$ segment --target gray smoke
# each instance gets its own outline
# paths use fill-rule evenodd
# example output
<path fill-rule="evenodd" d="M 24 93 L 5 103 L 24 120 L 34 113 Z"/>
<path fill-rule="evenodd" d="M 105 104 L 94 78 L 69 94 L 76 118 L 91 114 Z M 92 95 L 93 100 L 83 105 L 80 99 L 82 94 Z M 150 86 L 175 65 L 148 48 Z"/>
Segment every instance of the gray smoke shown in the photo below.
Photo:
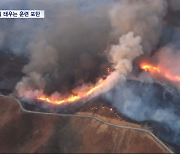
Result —
<path fill-rule="evenodd" d="M 157 46 L 161 33 L 163 26 L 163 18 L 166 14 L 167 9 L 167 5 L 166 1 L 162 0 L 154 0 L 156 1 L 150 0 L 137 0 L 133 1 L 129 0 L 122 0 L 115 4 L 114 5 L 110 12 L 111 22 L 112 25 L 114 29 L 113 34 L 114 35 L 121 36 L 119 35 L 125 34 L 130 31 L 134 32 L 134 34 L 139 36 L 142 37 L 142 41 L 143 51 L 145 53 L 151 53 L 153 49 Z"/>
<path fill-rule="evenodd" d="M 102 76 L 104 70 L 107 63 L 104 52 L 107 47 L 110 33 L 115 37 L 117 36 L 128 35 L 127 40 L 121 38 L 121 46 L 112 46 L 110 50 L 110 59 L 114 66 L 116 72 L 125 78 L 131 72 L 133 60 L 141 54 L 142 54 L 142 46 L 144 53 L 150 53 L 157 44 L 161 33 L 162 25 L 162 20 L 166 12 L 166 3 L 162 1 L 153 2 L 155 1 L 121 1 L 112 6 L 112 8 L 108 11 L 107 2 L 102 4 L 98 8 L 93 5 L 94 9 L 92 12 L 87 8 L 84 2 L 79 4 L 72 1 L 70 2 L 61 2 L 65 7 L 51 14 L 56 13 L 55 20 L 50 19 L 44 23 L 48 23 L 46 28 L 39 30 L 36 36 L 31 43 L 28 44 L 28 51 L 30 51 L 30 62 L 24 67 L 23 71 L 26 75 L 19 84 L 18 82 L 16 89 L 19 91 L 30 87 L 33 89 L 44 89 L 45 93 L 50 94 L 56 91 L 63 92 L 68 92 L 75 87 L 87 82 L 93 82 L 95 83 L 98 77 Z M 131 31 L 136 36 L 140 37 L 142 41 L 138 41 L 139 46 L 137 47 L 133 44 L 133 40 L 128 39 L 131 34 L 126 34 Z M 38 75 L 39 83 L 46 83 L 41 85 L 40 84 L 36 85 L 37 81 L 33 81 L 33 79 L 38 79 L 32 75 Z M 108 17 L 108 12 L 110 13 L 110 20 L 113 30 L 111 30 Z M 148 5 L 148 9 L 145 7 Z M 98 5 L 99 1 L 96 2 Z"/>
<path fill-rule="evenodd" d="M 180 108 L 178 107 L 180 96 L 179 98 L 179 93 L 177 93 L 172 89 L 168 87 L 162 87 L 157 84 L 153 84 L 145 83 L 139 84 L 138 82 L 132 81 L 131 82 L 118 84 L 114 89 L 105 94 L 104 93 L 104 98 L 110 102 L 111 102 L 113 107 L 117 109 L 120 113 L 124 114 L 127 117 L 136 121 L 142 122 L 145 121 L 152 121 L 157 122 L 161 125 L 161 129 L 158 130 L 157 126 L 155 126 L 155 129 L 161 133 L 161 138 L 162 136 L 165 140 L 175 144 L 179 145 L 180 141 L 179 134 L 180 136 L 180 122 L 179 118 L 180 116 L 179 112 Z M 164 133 L 162 129 L 162 128 L 166 129 Z"/>
<path fill-rule="evenodd" d="M 114 6 L 110 12 L 112 25 L 114 28 L 113 34 L 118 36 L 126 33 L 130 31 L 134 32 L 135 36 L 138 35 L 142 40 L 142 51 L 146 54 L 152 53 L 155 48 L 156 50 L 156 54 L 153 57 L 149 58 L 152 62 L 169 70 L 174 74 L 179 74 L 179 39 L 179 31 L 177 27 L 171 27 L 174 25 L 167 25 L 164 27 L 165 20 L 164 18 L 167 11 L 167 5 L 166 1 L 161 1 L 120 1 Z M 131 119 L 142 122 L 143 121 L 152 121 L 156 122 L 162 126 L 163 130 L 158 128 L 157 124 L 154 128 L 162 132 L 161 136 L 166 140 L 179 146 L 180 140 L 180 122 L 179 107 L 177 107 L 179 100 L 179 93 L 168 87 L 173 85 L 179 88 L 179 84 L 171 82 L 171 85 L 167 80 L 162 83 L 169 86 L 163 86 L 152 82 L 156 82 L 156 80 L 151 78 L 150 74 L 144 72 L 140 75 L 139 79 L 141 83 L 135 81 L 121 82 L 115 84 L 111 90 L 102 96 L 111 103 L 118 111 Z M 157 45 L 161 46 L 161 49 L 156 49 Z M 173 30 L 173 34 L 169 29 L 170 26 Z M 162 34 L 162 30 L 169 33 Z M 126 74 L 126 79 L 129 74 L 130 73 Z M 141 80 L 145 78 L 147 80 Z M 118 53 L 119 50 L 115 51 Z M 119 56 L 114 56 L 117 58 Z"/>
<path fill-rule="evenodd" d="M 141 37 L 137 36 L 136 35 L 135 37 L 133 32 L 130 32 L 125 35 L 122 35 L 119 40 L 119 42 L 117 45 L 113 45 L 110 47 L 109 56 L 110 60 L 113 65 L 114 71 L 109 75 L 105 81 L 105 84 L 101 92 L 105 92 L 108 91 L 114 87 L 117 83 L 121 82 L 125 82 L 128 74 L 132 71 L 133 67 L 132 64 L 134 59 L 143 54 L 142 50 L 141 41 Z"/>
<path fill-rule="evenodd" d="M 9 3 L 1 2 L 4 9 L 8 8 L 21 9 L 45 9 L 46 14 L 46 18 L 42 20 L 3 20 L 0 24 L 0 49 L 9 51 L 28 57 L 29 60 L 22 70 L 24 74 L 21 80 L 17 84 L 16 89 L 20 96 L 36 95 L 43 92 L 59 99 L 61 93 L 70 93 L 75 87 L 79 87 L 85 83 L 90 84 L 95 84 L 98 79 L 106 74 L 107 67 L 111 65 L 113 72 L 105 79 L 105 86 L 98 91 L 97 94 L 103 93 L 104 98 L 110 102 L 117 110 L 133 120 L 140 121 L 154 121 L 168 127 L 174 134 L 163 134 L 165 139 L 174 143 L 179 144 L 180 139 L 179 137 L 180 127 L 178 101 L 180 97 L 165 86 L 163 91 L 158 84 L 153 83 L 153 80 L 148 73 L 141 74 L 140 82 L 131 81 L 127 80 L 133 69 L 133 63 L 140 56 L 148 56 L 156 50 L 157 54 L 149 59 L 156 61 L 156 64 L 162 65 L 167 67 L 175 73 L 178 73 L 179 60 L 179 33 L 178 22 L 174 22 L 177 17 L 172 16 L 168 9 L 175 11 L 179 9 L 176 5 L 179 2 L 173 0 L 173 2 L 162 0 L 122 0 L 115 2 L 106 0 L 100 1 L 83 0 L 75 1 L 71 0 L 53 1 L 40 1 L 29 2 L 21 1 L 9 1 Z M 144 81 L 152 83 L 145 83 L 142 78 L 151 79 Z M 24 95 L 25 90 L 29 92 Z M 156 48 L 161 46 L 161 50 Z M 169 59 L 173 63 L 168 63 Z"/>
<path fill-rule="evenodd" d="M 83 0 L 78 2 L 72 1 L 56 1 L 52 3 L 50 1 L 42 2 L 38 6 L 46 10 L 46 16 L 43 27 L 40 25 L 30 42 L 27 46 L 27 51 L 29 51 L 29 62 L 22 70 L 25 75 L 21 81 L 17 84 L 16 88 L 19 92 L 29 88 L 34 89 L 43 89 L 45 93 L 50 94 L 56 91 L 63 93 L 69 93 L 72 89 L 85 83 L 95 83 L 99 77 L 106 73 L 107 59 L 104 51 L 107 45 L 111 28 L 108 18 L 108 14 L 107 12 L 110 2 L 105 1 L 103 2 L 96 1 L 92 2 Z M 28 6 L 34 6 L 31 2 Z"/>

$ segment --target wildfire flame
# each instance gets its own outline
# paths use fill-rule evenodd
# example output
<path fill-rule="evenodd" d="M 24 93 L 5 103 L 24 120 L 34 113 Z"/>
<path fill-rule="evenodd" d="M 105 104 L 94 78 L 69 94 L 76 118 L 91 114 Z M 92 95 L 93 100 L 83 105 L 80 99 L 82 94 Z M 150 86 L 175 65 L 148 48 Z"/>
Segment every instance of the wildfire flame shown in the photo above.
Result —
<path fill-rule="evenodd" d="M 99 89 L 104 85 L 104 80 L 99 80 L 97 84 L 95 85 L 97 86 L 91 86 L 87 88 L 88 90 L 81 92 L 80 91 L 75 94 L 72 94 L 64 98 L 57 98 L 57 99 L 50 96 L 51 97 L 44 95 L 44 94 L 38 97 L 37 99 L 40 100 L 53 104 L 59 105 L 72 103 L 76 101 L 78 101 L 89 96 L 95 92 Z"/>
<path fill-rule="evenodd" d="M 170 71 L 166 69 L 159 66 L 156 66 L 152 64 L 146 63 L 141 63 L 140 66 L 140 68 L 146 71 L 147 72 L 148 72 L 153 75 L 160 75 L 165 78 L 171 81 L 178 82 L 180 82 L 180 75 L 175 75 Z"/>
<path fill-rule="evenodd" d="M 50 97 L 46 95 L 42 94 L 36 98 L 39 100 L 53 104 L 60 105 L 65 104 L 69 104 L 80 100 L 88 97 L 92 95 L 102 88 L 106 81 L 105 79 L 99 79 L 97 83 L 95 85 L 91 85 L 86 88 L 85 91 L 83 88 L 79 88 L 82 90 L 78 90 L 72 94 L 66 97 L 60 98 L 55 98 L 51 96 Z M 108 75 L 112 73 L 111 72 L 110 68 L 107 68 L 107 71 Z"/>

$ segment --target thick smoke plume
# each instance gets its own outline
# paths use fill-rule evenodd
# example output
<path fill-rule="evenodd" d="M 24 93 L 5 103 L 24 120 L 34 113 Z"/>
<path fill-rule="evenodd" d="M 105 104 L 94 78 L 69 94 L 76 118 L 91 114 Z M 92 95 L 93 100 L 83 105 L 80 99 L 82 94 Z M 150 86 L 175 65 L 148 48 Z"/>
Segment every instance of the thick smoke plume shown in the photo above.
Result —
<path fill-rule="evenodd" d="M 141 38 L 138 36 L 134 36 L 134 32 L 130 32 L 125 35 L 124 35 L 119 39 L 119 43 L 117 45 L 113 45 L 111 46 L 109 54 L 110 54 L 110 60 L 113 65 L 114 71 L 109 75 L 105 81 L 105 84 L 101 92 L 104 92 L 109 90 L 113 88 L 117 83 L 121 82 L 125 82 L 126 80 L 127 75 L 131 72 L 133 68 L 132 64 L 134 59 L 142 54 Z"/>
<path fill-rule="evenodd" d="M 70 93 L 73 88 L 80 86 L 85 83 L 95 83 L 99 77 L 106 73 L 106 69 L 108 64 L 106 56 L 104 53 L 109 38 L 110 28 L 110 24 L 108 20 L 108 14 L 104 10 L 108 9 L 107 3 L 100 2 L 96 2 L 97 6 L 93 3 L 82 1 L 77 2 L 71 1 L 61 1 L 59 2 L 54 2 L 50 4 L 53 10 L 49 10 L 45 4 L 49 4 L 49 2 L 39 4 L 47 13 L 42 29 L 39 28 L 29 44 L 27 45 L 30 56 L 29 57 L 29 63 L 25 65 L 22 71 L 25 75 L 20 82 L 16 86 L 17 91 L 20 93 L 29 89 L 36 90 L 36 89 L 43 90 L 47 94 L 51 94 L 57 91 L 61 93 Z M 55 5 L 59 5 L 62 7 L 59 9 L 54 9 L 58 7 Z"/>
<path fill-rule="evenodd" d="M 119 36 L 123 34 L 125 34 L 130 31 L 134 32 L 134 34 L 139 36 L 142 37 L 142 41 L 143 51 L 145 53 L 151 53 L 155 48 L 158 44 L 161 33 L 161 32 L 163 25 L 163 17 L 165 16 L 166 12 L 167 5 L 166 1 L 162 0 L 158 0 L 154 1 L 150 0 L 139 0 L 135 1 L 127 0 L 122 0 L 115 4 L 114 5 L 110 12 L 111 22 L 112 25 L 114 29 L 113 34 Z"/>
<path fill-rule="evenodd" d="M 100 29 L 108 34 L 108 27 L 102 25 L 108 25 L 108 22 L 102 20 L 104 18 L 106 18 L 105 14 L 99 7 L 96 15 L 94 13 L 82 15 L 77 8 L 77 6 L 71 6 L 70 4 L 71 11 L 62 11 L 57 21 L 54 21 L 53 31 L 43 31 L 43 34 L 40 34 L 40 41 L 29 45 L 31 52 L 30 62 L 24 67 L 23 72 L 28 75 L 17 85 L 18 92 L 22 89 L 31 87 L 34 89 L 43 89 L 46 93 L 50 94 L 56 91 L 67 92 L 75 87 L 80 85 L 85 82 L 95 82 L 98 76 L 102 75 L 101 68 L 106 64 L 100 61 L 107 61 L 101 57 L 103 57 L 103 52 L 107 46 L 107 37 L 103 37 L 105 33 L 100 33 Z M 129 1 L 121 1 L 113 6 L 110 12 L 110 19 L 113 29 L 112 35 L 120 36 L 131 31 L 137 36 L 142 38 L 142 44 L 144 53 L 149 53 L 157 44 L 160 34 L 162 26 L 162 19 L 165 14 L 166 7 L 166 3 L 162 1 L 155 2 L 151 1 L 137 1 L 133 2 Z M 120 40 L 120 45 L 112 46 L 110 53 L 111 61 L 113 64 L 116 71 L 114 72 L 120 74 L 124 79 L 132 70 L 132 63 L 134 59 L 142 53 L 142 47 L 134 45 L 141 42 L 139 37 L 132 40 L 130 32 L 127 37 L 123 36 Z M 98 15 L 101 16 L 102 23 L 97 23 L 97 30 L 93 28 L 91 32 L 92 25 L 90 21 L 95 22 Z M 95 43 L 93 37 L 97 38 Z M 79 59 L 77 55 L 81 54 Z M 37 79 L 40 79 L 37 85 Z M 148 4 L 149 8 L 145 8 Z M 87 38 L 84 41 L 83 37 Z"/>
<path fill-rule="evenodd" d="M 146 83 L 151 75 L 147 73 L 140 73 L 139 82 L 127 80 L 132 76 L 134 61 L 138 64 L 140 58 L 148 57 L 149 60 L 170 70 L 174 73 L 179 73 L 179 54 L 180 46 L 179 42 L 180 26 L 178 15 L 175 16 L 179 9 L 177 1 L 153 0 L 120 0 L 116 2 L 107 0 L 101 0 L 90 1 L 92 0 L 64 1 L 41 1 L 37 2 L 13 1 L 13 5 L 3 3 L 4 9 L 12 8 L 17 9 L 21 8 L 25 9 L 45 9 L 46 14 L 46 18 L 42 20 L 29 20 L 25 22 L 21 20 L 3 20 L 0 24 L 0 49 L 15 53 L 28 58 L 28 62 L 23 68 L 24 77 L 17 83 L 16 92 L 26 97 L 43 93 L 57 97 L 61 97 L 60 94 L 64 94 L 71 93 L 74 88 L 77 89 L 84 87 L 89 84 L 94 85 L 99 78 L 106 77 L 104 86 L 95 95 L 103 94 L 103 98 L 111 103 L 119 112 L 132 119 L 138 121 L 152 121 L 156 122 L 164 127 L 163 138 L 179 146 L 180 140 L 179 136 L 180 128 L 179 113 L 180 109 L 177 107 L 177 103 L 180 99 L 175 91 L 167 86 L 163 87 L 158 84 L 152 82 L 157 80 L 151 78 L 151 83 Z M 107 67 L 111 67 L 111 71 L 110 75 L 106 74 Z M 167 131 L 172 133 L 167 135 Z"/>
<path fill-rule="evenodd" d="M 114 29 L 113 34 L 121 35 L 130 31 L 134 32 L 134 34 L 140 36 L 142 40 L 142 49 L 144 54 L 152 53 L 156 48 L 156 53 L 152 58 L 151 56 L 151 61 L 169 70 L 175 74 L 179 74 L 179 41 L 179 36 L 175 33 L 179 32 L 175 26 L 173 29 L 173 33 L 169 30 L 172 30 L 172 25 L 163 27 L 165 22 L 164 17 L 167 11 L 167 4 L 166 1 L 121 1 L 116 5 L 114 6 L 110 13 L 111 15 L 111 22 Z M 159 123 L 161 127 L 158 126 L 154 128 L 160 129 L 162 137 L 166 140 L 179 146 L 180 141 L 179 134 L 180 131 L 179 108 L 177 108 L 177 103 L 179 99 L 179 92 L 175 92 L 172 87 L 172 89 L 167 86 L 163 86 L 161 87 L 157 84 L 152 83 L 152 79 L 150 83 L 142 83 L 138 87 L 138 84 L 134 81 L 125 82 L 121 82 L 115 86 L 114 86 L 112 90 L 104 94 L 104 98 L 110 102 L 115 108 L 126 116 L 137 121 L 154 121 Z M 167 46 L 157 50 L 157 46 L 161 46 L 163 45 Z M 162 35 L 161 31 L 167 32 Z M 175 83 L 177 87 L 180 84 Z M 147 77 L 148 75 L 144 76 Z"/>

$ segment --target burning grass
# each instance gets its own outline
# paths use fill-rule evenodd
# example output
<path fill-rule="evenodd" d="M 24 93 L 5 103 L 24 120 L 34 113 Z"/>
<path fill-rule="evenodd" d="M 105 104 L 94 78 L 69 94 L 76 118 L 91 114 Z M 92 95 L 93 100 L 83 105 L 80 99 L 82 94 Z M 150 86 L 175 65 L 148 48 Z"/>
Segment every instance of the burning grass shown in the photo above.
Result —
<path fill-rule="evenodd" d="M 180 82 L 180 75 L 173 74 L 172 72 L 165 68 L 159 67 L 161 66 L 156 66 L 152 64 L 144 62 L 140 64 L 140 68 L 146 71 L 147 72 L 148 72 L 152 75 L 158 75 L 167 79 L 168 80 L 175 82 Z"/>

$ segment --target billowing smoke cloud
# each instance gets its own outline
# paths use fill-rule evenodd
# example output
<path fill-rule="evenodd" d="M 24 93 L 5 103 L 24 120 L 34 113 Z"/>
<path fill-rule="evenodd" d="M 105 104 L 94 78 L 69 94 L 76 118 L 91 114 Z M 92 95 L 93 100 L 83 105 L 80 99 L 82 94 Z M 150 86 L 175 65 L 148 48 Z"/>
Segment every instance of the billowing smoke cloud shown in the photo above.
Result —
<path fill-rule="evenodd" d="M 134 120 L 142 122 L 143 121 L 150 121 L 155 122 L 155 125 L 152 125 L 153 128 L 161 133 L 161 137 L 170 142 L 175 144 L 179 147 L 180 139 L 180 133 L 179 107 L 177 107 L 179 100 L 179 92 L 176 91 L 168 86 L 163 86 L 152 82 L 152 78 L 149 80 L 146 79 L 147 84 L 143 81 L 140 83 L 136 81 L 120 82 L 115 84 L 111 90 L 102 96 L 111 103 L 119 112 L 123 114 L 127 117 Z M 163 26 L 163 18 L 165 15 L 167 6 L 166 1 L 120 1 L 111 11 L 112 24 L 115 29 L 113 34 L 121 35 L 130 31 L 134 32 L 135 36 L 137 35 L 142 38 L 142 49 L 145 54 L 153 52 L 154 49 L 156 49 L 156 54 L 152 58 L 148 58 L 154 63 L 170 71 L 174 74 L 179 74 L 179 41 L 179 36 L 177 35 L 178 29 L 173 27 L 174 34 L 171 33 L 171 38 L 170 36 L 167 40 L 167 36 L 161 34 L 162 28 L 168 28 Z M 157 50 L 156 47 L 161 41 L 162 37 L 166 38 L 166 47 L 162 47 L 161 49 Z M 149 76 L 143 73 L 146 78 Z M 119 56 L 115 55 L 113 56 L 116 58 Z M 176 86 L 179 85 L 175 82 Z M 114 68 L 117 68 L 116 64 Z M 124 70 L 122 67 L 120 70 Z M 116 50 L 118 51 L 123 52 L 120 50 Z"/>
<path fill-rule="evenodd" d="M 171 3 L 173 10 L 177 10 L 172 3 L 162 0 L 137 0 L 133 1 L 127 0 L 122 0 L 115 2 L 106 0 L 100 1 L 96 0 L 64 1 L 24 2 L 21 4 L 24 9 L 28 6 L 32 9 L 45 9 L 46 14 L 46 18 L 42 20 L 29 20 L 25 22 L 22 20 L 14 20 L 4 21 L 0 23 L 0 48 L 4 50 L 11 50 L 15 53 L 27 55 L 30 61 L 24 67 L 22 71 L 25 74 L 21 81 L 17 83 L 16 89 L 20 95 L 26 91 L 28 91 L 25 96 L 43 93 L 59 98 L 61 93 L 70 93 L 76 87 L 86 84 L 95 84 L 98 79 L 104 75 L 108 66 L 112 64 L 111 68 L 113 68 L 111 74 L 106 78 L 104 86 L 95 94 L 106 93 L 102 95 L 120 112 L 126 116 L 137 121 L 154 121 L 168 127 L 167 130 L 174 132 L 169 136 L 164 133 L 163 137 L 174 143 L 180 143 L 179 134 L 180 125 L 178 112 L 180 108 L 176 108 L 179 98 L 177 94 L 166 87 L 160 88 L 158 84 L 153 83 L 149 84 L 126 80 L 133 69 L 133 62 L 140 56 L 145 54 L 149 56 L 159 46 L 167 45 L 169 41 L 174 39 L 179 41 L 178 36 L 172 36 L 171 30 L 177 32 L 172 25 L 164 27 L 165 22 L 164 18 L 167 12 L 167 5 Z M 177 73 L 179 64 L 179 53 L 173 53 L 168 48 L 163 48 L 159 53 L 151 59 L 156 60 L 159 65 L 165 66 Z M 167 59 L 174 62 L 170 64 Z M 7 31 L 7 25 L 11 31 Z M 15 5 L 17 9 L 19 5 Z M 176 64 L 176 68 L 172 67 Z M 32 27 L 35 27 L 32 32 Z M 14 39 L 19 37 L 21 39 Z M 146 74 L 145 78 L 149 75 Z"/>
<path fill-rule="evenodd" d="M 135 37 L 133 32 L 130 32 L 125 35 L 124 35 L 119 39 L 119 43 L 117 45 L 113 45 L 111 46 L 109 54 L 110 54 L 110 60 L 113 65 L 114 71 L 107 77 L 104 88 L 102 90 L 103 92 L 106 91 L 110 90 L 113 87 L 119 82 L 125 82 L 126 80 L 127 75 L 131 72 L 133 68 L 132 64 L 134 59 L 144 53 L 142 51 L 141 41 L 141 37 L 137 36 L 136 35 Z"/>
<path fill-rule="evenodd" d="M 114 30 L 113 34 L 117 35 L 118 36 L 125 34 L 130 31 L 133 31 L 135 35 L 141 36 L 142 38 L 142 44 L 144 53 L 151 53 L 156 46 L 159 42 L 159 39 L 163 25 L 163 18 L 166 14 L 167 5 L 166 1 L 162 0 L 153 1 L 151 0 L 139 0 L 135 1 L 127 0 L 122 0 L 115 4 L 114 5 L 110 12 L 111 19 L 111 23 L 114 28 Z"/>
<path fill-rule="evenodd" d="M 108 11 L 108 5 L 112 3 L 105 1 L 103 2 L 96 1 L 92 2 L 83 0 L 78 2 L 72 1 L 57 1 L 52 3 L 50 2 L 43 3 L 37 5 L 46 10 L 46 16 L 43 26 L 38 29 L 37 30 L 27 47 L 30 55 L 28 64 L 23 68 L 23 72 L 25 75 L 21 81 L 17 84 L 16 88 L 19 92 L 29 88 L 36 89 L 43 89 L 45 93 L 50 94 L 56 91 L 63 93 L 69 93 L 72 89 L 85 83 L 89 83 L 90 82 L 95 83 L 98 77 L 99 77 L 106 73 L 106 68 L 108 64 L 106 56 L 104 52 L 106 48 L 109 39 L 109 35 L 111 28 L 108 18 L 107 9 Z M 29 6 L 35 6 L 31 2 Z M 49 9 L 49 5 L 53 8 L 54 9 Z M 60 8 L 56 9 L 58 6 L 62 6 Z"/>
<path fill-rule="evenodd" d="M 50 94 L 56 91 L 63 92 L 68 92 L 75 87 L 87 82 L 96 82 L 97 78 L 101 76 L 107 63 L 104 52 L 107 46 L 109 35 L 111 31 L 107 14 L 108 12 L 107 5 L 98 5 L 100 6 L 92 12 L 76 3 L 72 2 L 61 2 L 64 6 L 63 10 L 52 12 L 58 14 L 55 18 L 56 20 L 49 19 L 51 20 L 47 21 L 47 28 L 42 29 L 34 39 L 32 43 L 28 45 L 28 49 L 30 52 L 30 62 L 24 67 L 23 72 L 28 75 L 16 86 L 19 91 L 23 86 L 41 89 L 44 89 L 45 93 Z M 143 51 L 149 53 L 157 45 L 162 27 L 162 18 L 164 17 L 166 10 L 166 3 L 163 1 L 134 1 L 136 2 L 128 1 L 121 1 L 112 6 L 110 13 L 110 21 L 113 28 L 113 32 L 112 35 L 119 36 L 124 35 L 130 31 L 132 31 L 135 36 L 140 36 L 142 39 L 142 43 Z M 116 70 L 125 77 L 132 69 L 132 61 L 143 52 L 140 46 L 136 47 L 133 43 L 133 41 L 129 39 L 131 34 L 127 34 L 127 38 L 124 37 L 120 40 L 121 46 L 112 46 L 112 50 L 110 53 L 111 60 Z M 39 83 L 43 81 L 44 85 L 34 85 L 37 81 L 31 82 L 24 82 L 24 81 L 36 79 L 38 78 L 31 76 L 36 74 L 41 77 Z M 139 39 L 135 39 L 135 43 L 137 42 L 140 43 Z M 122 51 L 129 46 L 128 51 Z M 106 11 L 102 10 L 106 7 Z"/>
<path fill-rule="evenodd" d="M 30 87 L 34 89 L 44 89 L 45 93 L 50 94 L 56 91 L 63 92 L 68 92 L 75 87 L 87 82 L 96 82 L 97 78 L 101 76 L 107 63 L 104 52 L 106 48 L 110 32 L 114 36 L 127 35 L 121 37 L 119 45 L 113 46 L 111 47 L 110 56 L 109 56 L 114 66 L 115 72 L 112 74 L 116 73 L 125 79 L 128 74 L 132 71 L 132 63 L 135 58 L 142 54 L 142 48 L 143 46 L 143 51 L 149 53 L 157 45 L 162 27 L 162 18 L 164 17 L 166 10 L 166 3 L 162 1 L 153 2 L 155 1 L 121 1 L 112 6 L 110 12 L 110 21 L 113 28 L 113 33 L 110 27 L 107 14 L 108 10 L 106 5 L 99 5 L 101 6 L 91 12 L 87 12 L 88 9 L 81 6 L 73 2 L 69 3 L 65 3 L 65 8 L 60 11 L 55 12 L 59 16 L 55 16 L 56 21 L 51 19 L 53 24 L 48 24 L 48 28 L 43 28 L 46 30 L 41 30 L 35 38 L 33 42 L 28 45 L 30 53 L 30 62 L 24 67 L 23 71 L 26 75 L 16 87 L 18 91 L 23 87 Z M 38 79 L 32 75 L 38 75 L 39 83 L 46 83 L 41 85 L 34 85 L 38 82 L 32 79 Z M 133 32 L 136 37 L 133 40 Z M 102 10 L 106 7 L 106 11 Z M 120 79 L 116 79 L 117 82 Z M 127 33 L 131 31 L 132 33 Z"/>

